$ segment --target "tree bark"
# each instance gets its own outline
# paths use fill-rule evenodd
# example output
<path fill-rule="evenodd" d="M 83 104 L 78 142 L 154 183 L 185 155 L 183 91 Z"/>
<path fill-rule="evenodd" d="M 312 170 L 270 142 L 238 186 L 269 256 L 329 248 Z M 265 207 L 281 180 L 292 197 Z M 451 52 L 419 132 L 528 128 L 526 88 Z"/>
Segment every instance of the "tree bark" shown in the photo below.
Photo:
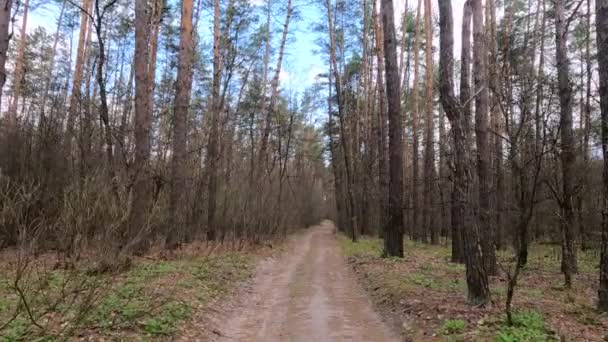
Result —
<path fill-rule="evenodd" d="M 479 203 L 478 213 L 479 219 L 479 228 L 481 231 L 482 245 L 483 267 L 491 274 L 496 274 L 496 260 L 494 248 L 493 233 L 492 224 L 490 220 L 490 194 L 489 183 L 490 179 L 489 166 L 488 125 L 488 108 L 489 94 L 487 74 L 486 38 L 484 32 L 484 18 L 481 0 L 472 0 L 471 5 L 473 13 L 473 30 L 474 48 L 473 52 L 475 96 L 475 125 L 477 149 L 477 168 L 479 187 L 478 191 Z"/>
<path fill-rule="evenodd" d="M 460 101 L 462 114 L 462 118 L 459 118 L 458 124 L 461 124 L 460 131 L 456 132 L 452 131 L 452 135 L 463 133 L 467 150 L 471 147 L 472 134 L 471 133 L 471 79 L 470 75 L 471 57 L 471 36 L 472 10 L 470 0 L 464 3 L 463 10 L 463 18 L 461 36 L 461 59 L 460 82 Z M 454 180 L 454 187 L 452 191 L 452 219 L 451 223 L 452 247 L 451 262 L 464 263 L 465 259 L 463 240 L 464 238 L 464 224 L 465 220 L 462 216 L 464 212 L 463 203 L 463 199 L 458 199 L 459 193 L 455 183 L 462 180 L 457 179 L 457 172 L 453 174 Z M 457 156 L 454 156 L 454 162 L 456 167 L 461 162 Z M 460 142 L 454 141 L 455 150 Z M 460 188 L 465 188 L 462 184 Z M 454 136 L 454 139 L 460 138 Z"/>
<path fill-rule="evenodd" d="M 601 112 L 601 133 L 603 157 L 603 177 L 602 236 L 600 266 L 600 277 L 598 295 L 598 309 L 604 312 L 608 312 L 608 54 L 604 53 L 598 53 L 599 84 L 599 88 Z M 608 51 L 608 0 L 596 0 L 596 13 L 597 47 L 598 51 Z"/>
<path fill-rule="evenodd" d="M 412 94 L 412 170 L 412 204 L 413 216 L 412 214 L 413 236 L 414 240 L 421 241 L 426 241 L 426 233 L 424 225 L 419 222 L 419 175 L 419 139 L 418 135 L 419 127 L 419 61 L 420 39 L 421 0 L 418 0 L 416 19 L 416 23 L 414 49 L 414 74 Z"/>
<path fill-rule="evenodd" d="M 193 0 L 183 0 L 181 11 L 180 38 L 180 48 L 178 58 L 178 67 L 176 85 L 173 128 L 173 150 L 171 166 L 171 175 L 170 206 L 169 210 L 170 218 L 166 244 L 169 249 L 173 249 L 186 240 L 186 221 L 187 214 L 183 209 L 187 207 L 186 202 L 187 153 L 186 149 L 187 143 L 187 124 L 192 84 L 192 65 L 194 49 L 193 44 L 193 28 L 192 24 L 193 8 Z"/>
<path fill-rule="evenodd" d="M 92 0 L 82 0 L 82 7 L 85 11 L 81 11 L 79 37 L 74 70 L 71 93 L 70 93 L 65 136 L 64 139 L 64 152 L 67 159 L 66 164 L 71 165 L 72 141 L 74 137 L 74 124 L 81 107 L 81 86 L 83 74 L 83 68 L 86 54 L 87 42 L 87 32 L 89 24 L 89 15 L 92 3 Z"/>
<path fill-rule="evenodd" d="M 388 217 L 388 166 L 387 139 L 388 135 L 387 130 L 387 114 L 384 77 L 385 71 L 383 37 L 383 27 L 382 23 L 378 18 L 377 1 L 373 1 L 372 5 L 376 47 L 377 67 L 377 81 L 376 83 L 378 95 L 378 100 L 376 132 L 376 137 L 378 148 L 378 171 L 380 202 L 380 230 L 382 235 L 386 226 Z"/>
<path fill-rule="evenodd" d="M 212 102 L 211 119 L 211 125 L 209 134 L 207 171 L 208 175 L 208 193 L 207 240 L 215 240 L 217 232 L 216 213 L 218 180 L 217 182 L 219 154 L 219 117 L 221 113 L 220 86 L 222 70 L 221 69 L 220 42 L 220 4 L 219 0 L 214 0 L 213 51 L 213 73 L 211 98 Z"/>
<path fill-rule="evenodd" d="M 25 52 L 27 40 L 27 23 L 29 7 L 29 0 L 25 0 L 23 4 L 23 13 L 20 31 L 20 38 L 17 50 L 17 57 L 15 67 L 13 85 L 13 94 L 8 108 L 7 115 L 9 125 L 15 128 L 17 123 L 17 108 L 21 94 L 25 75 Z"/>
<path fill-rule="evenodd" d="M 483 305 L 489 302 L 490 296 L 487 274 L 483 266 L 479 232 L 478 227 L 471 222 L 471 195 L 470 186 L 472 177 L 468 161 L 468 146 L 463 126 L 464 117 L 461 105 L 454 95 L 453 82 L 453 24 L 451 0 L 439 0 L 440 40 L 440 59 L 439 66 L 441 75 L 439 88 L 441 102 L 451 124 L 455 151 L 454 162 L 455 166 L 454 179 L 454 207 L 452 221 L 466 237 L 463 242 L 466 266 L 466 274 L 469 302 L 476 305 Z"/>
<path fill-rule="evenodd" d="M 572 87 L 569 78 L 569 64 L 567 46 L 566 10 L 564 0 L 555 0 L 556 56 L 558 78 L 558 86 L 560 109 L 561 152 L 562 176 L 561 220 L 560 224 L 562 233 L 562 270 L 564 274 L 566 287 L 570 288 L 572 284 L 572 275 L 577 272 L 576 250 L 574 246 L 574 229 L 575 219 L 573 205 L 575 190 L 574 164 L 576 160 L 574 142 L 572 112 Z"/>
<path fill-rule="evenodd" d="M 4 85 L 6 81 L 6 63 L 10 37 L 9 28 L 11 20 L 11 13 L 13 0 L 2 0 L 0 3 L 0 108 L 2 103 L 2 92 Z"/>
<path fill-rule="evenodd" d="M 133 166 L 133 197 L 131 205 L 129 235 L 129 252 L 142 253 L 146 248 L 142 244 L 142 240 L 146 227 L 146 217 L 149 206 L 151 188 L 148 166 L 150 155 L 151 112 L 149 106 L 150 77 L 149 70 L 149 41 L 150 33 L 148 0 L 135 0 L 135 58 L 134 62 L 135 72 L 135 117 L 134 121 L 135 143 L 135 156 Z"/>
<path fill-rule="evenodd" d="M 279 47 L 279 51 L 275 73 L 271 82 L 271 90 L 270 105 L 265 114 L 266 114 L 264 124 L 260 145 L 260 149 L 258 155 L 258 168 L 263 171 L 266 169 L 267 153 L 270 133 L 272 128 L 272 118 L 273 114 L 276 114 L 279 95 L 280 76 L 285 47 L 289 30 L 289 24 L 293 12 L 292 1 L 288 0 L 287 5 L 287 10 L 283 27 L 281 42 Z M 262 172 L 258 172 L 258 176 L 261 177 Z"/>
<path fill-rule="evenodd" d="M 351 159 L 350 160 L 349 146 L 346 139 L 345 114 L 345 97 L 343 92 L 342 83 L 338 66 L 336 54 L 336 40 L 334 36 L 334 25 L 331 7 L 332 7 L 331 0 L 326 0 L 326 7 L 327 13 L 330 44 L 330 71 L 333 75 L 338 107 L 338 113 L 340 128 L 340 138 L 344 162 L 344 166 L 346 177 L 346 181 L 348 204 L 349 208 L 347 210 L 350 217 L 350 231 L 353 242 L 356 242 L 358 238 L 357 218 L 355 209 L 356 207 L 354 197 L 354 188 Z"/>
<path fill-rule="evenodd" d="M 433 104 L 434 100 L 433 91 L 433 67 L 432 44 L 432 25 L 431 21 L 432 13 L 431 0 L 424 0 L 425 18 L 425 63 L 426 67 L 425 74 L 425 127 L 426 131 L 425 136 L 424 175 L 424 207 L 423 211 L 424 221 L 424 228 L 426 232 L 430 233 L 431 244 L 439 244 L 439 234 L 435 220 L 434 206 L 435 190 L 434 184 L 436 180 L 434 140 L 434 121 Z"/>
<path fill-rule="evenodd" d="M 397 42 L 395 32 L 393 0 L 381 0 L 381 7 L 384 37 L 385 67 L 387 89 L 389 130 L 389 195 L 388 220 L 384 240 L 384 251 L 387 256 L 403 257 L 403 158 L 403 137 L 401 111 L 401 97 L 399 73 L 399 68 L 397 60 Z"/>

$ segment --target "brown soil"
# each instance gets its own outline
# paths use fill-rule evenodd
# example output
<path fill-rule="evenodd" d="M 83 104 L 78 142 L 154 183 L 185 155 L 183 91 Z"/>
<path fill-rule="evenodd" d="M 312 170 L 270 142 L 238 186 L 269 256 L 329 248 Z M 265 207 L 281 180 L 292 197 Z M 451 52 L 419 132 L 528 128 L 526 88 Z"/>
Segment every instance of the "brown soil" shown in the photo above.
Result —
<path fill-rule="evenodd" d="M 194 323 L 195 327 L 190 327 L 187 331 L 204 331 L 202 336 L 181 336 L 183 340 L 238 341 L 349 341 L 396 341 L 400 340 L 387 327 L 373 309 L 370 301 L 363 290 L 358 284 L 354 275 L 346 263 L 334 235 L 334 226 L 329 222 L 324 222 L 320 225 L 309 228 L 306 233 L 294 237 L 287 245 L 287 251 L 275 258 L 268 259 L 260 264 L 255 276 L 248 284 L 230 299 L 217 304 L 211 313 L 197 319 L 200 324 Z"/>

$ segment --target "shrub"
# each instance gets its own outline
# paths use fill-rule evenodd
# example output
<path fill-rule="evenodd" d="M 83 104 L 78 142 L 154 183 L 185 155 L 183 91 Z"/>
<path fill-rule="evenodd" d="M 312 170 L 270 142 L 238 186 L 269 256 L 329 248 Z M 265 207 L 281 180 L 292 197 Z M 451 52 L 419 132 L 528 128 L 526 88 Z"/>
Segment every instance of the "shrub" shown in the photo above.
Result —
<path fill-rule="evenodd" d="M 447 335 L 458 334 L 464 332 L 464 331 L 466 327 L 466 323 L 464 320 L 458 319 L 447 319 L 443 324 L 441 331 L 442 334 Z"/>

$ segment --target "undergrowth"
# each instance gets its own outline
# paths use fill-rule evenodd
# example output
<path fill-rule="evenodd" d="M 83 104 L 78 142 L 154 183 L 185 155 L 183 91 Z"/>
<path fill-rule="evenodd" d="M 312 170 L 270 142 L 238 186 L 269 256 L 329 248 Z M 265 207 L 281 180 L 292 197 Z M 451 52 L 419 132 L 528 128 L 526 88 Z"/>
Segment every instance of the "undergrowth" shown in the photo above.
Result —
<path fill-rule="evenodd" d="M 543 315 L 537 311 L 531 310 L 514 313 L 513 318 L 513 325 L 511 326 L 505 323 L 502 324 L 497 334 L 496 339 L 497 342 L 533 342 L 550 341 L 555 340 L 547 331 Z"/>
<path fill-rule="evenodd" d="M 9 274 L 0 274 L 0 328 L 0 342 L 62 340 L 75 336 L 96 336 L 101 339 L 123 339 L 125 334 L 146 340 L 174 334 L 182 321 L 204 306 L 211 300 L 226 293 L 232 286 L 250 275 L 253 269 L 253 256 L 245 253 L 226 253 L 217 256 L 205 257 L 193 257 L 168 261 L 160 260 L 148 261 L 135 265 L 130 271 L 117 275 L 90 275 L 85 272 L 55 271 L 41 272 L 35 285 L 31 285 L 25 293 L 31 310 L 34 314 L 35 324 L 21 308 L 20 301 L 12 290 Z M 74 291 L 83 291 L 82 284 L 96 284 L 101 290 L 94 292 L 84 291 L 82 296 L 69 296 L 60 301 L 61 296 Z M 32 289 L 43 285 L 44 291 Z"/>
<path fill-rule="evenodd" d="M 405 258 L 382 258 L 382 240 L 375 238 L 362 238 L 355 244 L 347 236 L 339 235 L 339 241 L 344 253 L 363 286 L 369 293 L 372 300 L 384 314 L 390 316 L 399 315 L 398 319 L 404 326 L 395 327 L 414 340 L 425 340 L 429 336 L 442 335 L 448 340 L 495 340 L 499 342 L 518 342 L 555 340 L 555 336 L 585 340 L 594 340 L 598 336 L 605 337 L 603 330 L 608 324 L 608 320 L 596 312 L 587 294 L 593 290 L 590 279 L 595 279 L 598 261 L 597 253 L 590 251 L 580 252 L 579 257 L 580 274 L 574 285 L 575 289 L 568 291 L 559 286 L 562 280 L 559 261 L 560 257 L 557 246 L 537 244 L 530 246 L 529 263 L 522 271 L 515 298 L 517 309 L 512 327 L 505 324 L 504 301 L 506 294 L 506 282 L 503 276 L 491 277 L 490 287 L 494 304 L 487 308 L 475 308 L 466 303 L 465 265 L 450 262 L 450 245 L 433 245 L 404 240 Z M 509 263 L 513 251 L 503 251 L 497 253 L 503 265 Z"/>

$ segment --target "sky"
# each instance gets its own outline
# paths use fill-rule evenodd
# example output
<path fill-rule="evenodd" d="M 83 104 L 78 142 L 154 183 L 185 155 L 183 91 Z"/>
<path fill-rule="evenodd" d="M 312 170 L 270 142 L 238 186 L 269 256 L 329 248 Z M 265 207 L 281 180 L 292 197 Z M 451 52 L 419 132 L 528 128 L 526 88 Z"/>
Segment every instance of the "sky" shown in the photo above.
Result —
<path fill-rule="evenodd" d="M 294 4 L 298 9 L 300 13 L 299 19 L 291 23 L 289 33 L 291 38 L 288 43 L 281 75 L 282 88 L 289 91 L 301 92 L 307 87 L 314 84 L 316 75 L 327 71 L 326 63 L 321 56 L 315 52 L 318 48 L 315 41 L 319 35 L 311 31 L 311 25 L 317 21 L 324 19 L 324 14 L 312 0 L 294 0 Z M 43 26 L 52 33 L 55 29 L 56 21 L 60 10 L 54 6 L 38 7 L 30 13 L 30 22 L 28 31 L 32 31 L 36 26 Z M 458 59 L 460 52 L 460 30 L 462 23 L 462 8 L 465 0 L 452 0 L 454 20 L 455 44 L 454 56 Z M 393 0 L 396 13 L 395 18 L 399 22 L 404 10 L 404 6 L 407 1 L 409 10 L 415 13 L 416 0 Z M 275 29 L 281 27 L 283 18 L 274 18 L 273 25 Z M 436 0 L 432 3 L 434 18 L 438 17 Z M 249 0 L 255 5 L 261 5 L 264 0 Z M 201 26 L 210 17 L 200 19 Z M 19 26 L 19 17 L 15 25 L 15 31 Z M 438 42 L 435 43 L 437 53 Z M 396 23 L 397 30 L 400 23 Z M 276 45 L 279 41 L 275 39 Z"/>

